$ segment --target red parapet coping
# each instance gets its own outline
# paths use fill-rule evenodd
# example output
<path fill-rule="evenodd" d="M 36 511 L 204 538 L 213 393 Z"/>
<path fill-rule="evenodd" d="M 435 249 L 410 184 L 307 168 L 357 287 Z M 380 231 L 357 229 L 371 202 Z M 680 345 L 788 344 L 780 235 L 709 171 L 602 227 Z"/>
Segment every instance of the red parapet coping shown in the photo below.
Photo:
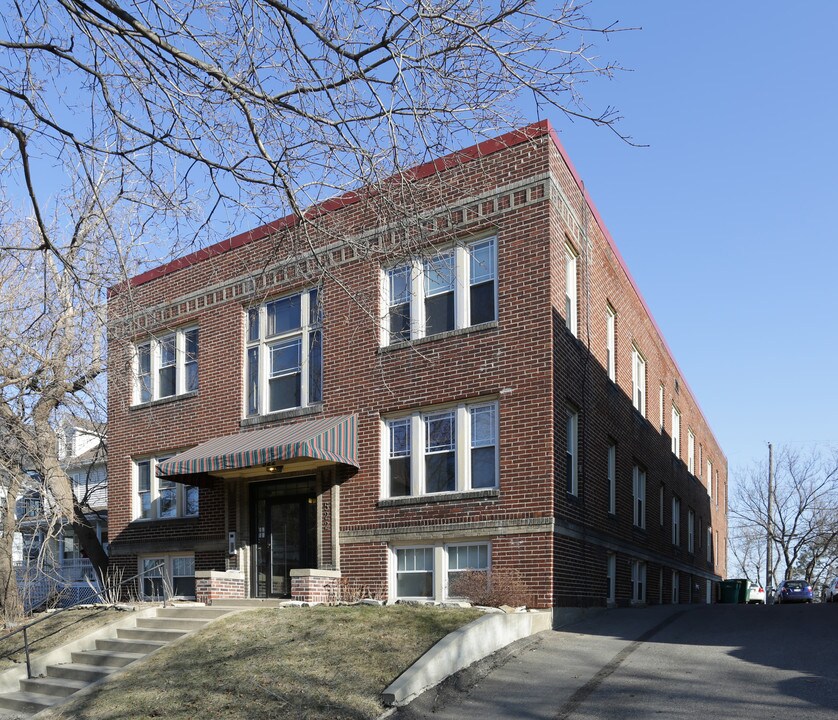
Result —
<path fill-rule="evenodd" d="M 513 147 L 548 133 L 554 134 L 548 120 L 543 120 L 425 163 L 390 178 L 384 182 L 411 181 L 420 180 L 503 150 Z M 136 287 L 264 238 L 279 231 L 295 226 L 299 220 L 294 213 L 280 219 L 216 243 L 137 275 L 111 288 L 108 293 L 109 297 L 129 287 Z M 306 211 L 306 217 L 315 217 L 351 206 L 365 197 L 375 196 L 376 191 L 373 187 L 360 191 L 351 191 L 318 204 Z"/>

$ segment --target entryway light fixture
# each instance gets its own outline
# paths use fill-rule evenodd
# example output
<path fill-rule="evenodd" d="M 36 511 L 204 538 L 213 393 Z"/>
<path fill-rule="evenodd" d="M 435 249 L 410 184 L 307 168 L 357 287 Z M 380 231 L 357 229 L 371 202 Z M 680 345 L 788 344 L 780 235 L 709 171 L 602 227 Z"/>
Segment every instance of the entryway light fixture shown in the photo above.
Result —
<path fill-rule="evenodd" d="M 282 466 L 272 465 L 268 465 L 266 469 L 267 469 L 268 472 L 272 473 L 276 473 L 281 472 L 283 468 Z"/>

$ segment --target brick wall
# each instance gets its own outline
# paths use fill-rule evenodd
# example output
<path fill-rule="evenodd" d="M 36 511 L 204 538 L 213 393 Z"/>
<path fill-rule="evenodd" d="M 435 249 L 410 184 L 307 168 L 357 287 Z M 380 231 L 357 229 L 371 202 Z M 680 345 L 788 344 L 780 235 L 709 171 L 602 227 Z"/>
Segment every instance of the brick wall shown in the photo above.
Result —
<path fill-rule="evenodd" d="M 670 438 L 657 424 L 657 385 L 665 383 L 667 413 L 674 398 L 681 412 L 684 454 L 688 427 L 696 434 L 696 446 L 721 474 L 720 495 L 726 487 L 726 461 L 591 205 L 585 205 L 571 169 L 549 132 L 453 168 L 443 175 L 416 181 L 406 195 L 368 198 L 317 218 L 314 229 L 259 230 L 227 252 L 214 249 L 111 296 L 111 318 L 133 318 L 111 327 L 109 410 L 110 535 L 116 561 L 128 564 L 140 546 L 159 544 L 196 549 L 196 568 L 224 570 L 227 529 L 236 513 L 225 507 L 224 483 L 213 480 L 200 490 L 200 518 L 193 520 L 142 522 L 132 521 L 131 459 L 166 453 L 242 430 L 243 340 L 244 307 L 267 298 L 323 282 L 323 415 L 358 413 L 358 473 L 339 469 L 340 527 L 332 528 L 329 498 L 321 497 L 321 564 L 333 567 L 330 533 L 339 533 L 342 578 L 373 586 L 387 585 L 389 543 L 411 540 L 480 538 L 492 541 L 492 566 L 520 570 L 541 605 L 605 602 L 605 551 L 620 552 L 622 557 L 648 557 L 649 569 L 672 565 L 698 572 L 723 574 L 723 563 L 708 568 L 702 551 L 688 557 L 668 542 L 669 520 L 658 526 L 658 487 L 681 497 L 684 529 L 688 507 L 724 537 L 724 495 L 718 508 L 709 502 L 702 478 L 692 477 L 669 450 Z M 499 400 L 500 488 L 496 494 L 417 504 L 380 503 L 382 417 L 395 412 L 484 397 Z M 404 238 L 415 247 L 485 233 L 498 237 L 498 320 L 488 327 L 423 340 L 410 347 L 380 348 L 377 322 L 381 265 L 404 253 Z M 130 394 L 130 342 L 162 329 L 197 324 L 201 334 L 199 390 L 190 396 L 132 408 Z M 564 491 L 565 441 L 564 413 L 568 402 L 580 410 L 579 495 L 573 499 Z M 564 243 L 570 241 L 579 252 L 579 335 L 573 338 L 564 327 Z M 647 412 L 644 420 L 631 406 L 631 343 L 640 346 L 647 360 Z M 647 469 L 647 527 L 640 533 L 631 523 L 631 470 L 636 462 Z M 617 383 L 605 377 L 605 303 L 617 310 Z M 617 513 L 608 515 L 605 452 L 609 438 L 617 441 Z M 420 209 L 423 220 L 407 228 L 370 231 L 392 221 L 415 216 Z M 582 220 L 590 240 L 590 252 L 580 243 L 574 217 Z M 618 597 L 630 592 L 622 569 L 618 568 Z M 302 257 L 310 242 L 320 253 L 317 263 Z M 300 418 L 278 414 L 276 422 L 298 422 Z M 330 268 L 325 278 L 315 271 L 321 262 Z"/>

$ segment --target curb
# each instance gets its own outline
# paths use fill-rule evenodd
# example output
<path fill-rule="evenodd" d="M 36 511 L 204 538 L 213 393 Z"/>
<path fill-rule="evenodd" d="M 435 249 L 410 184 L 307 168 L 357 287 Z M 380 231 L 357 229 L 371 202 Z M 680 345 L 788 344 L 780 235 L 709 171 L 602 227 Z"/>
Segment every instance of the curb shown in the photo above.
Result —
<path fill-rule="evenodd" d="M 446 678 L 517 640 L 553 627 L 551 611 L 510 613 L 494 613 L 481 617 L 451 633 L 434 645 L 409 668 L 384 690 L 381 697 L 386 706 L 404 706 L 426 690 L 438 684 Z"/>

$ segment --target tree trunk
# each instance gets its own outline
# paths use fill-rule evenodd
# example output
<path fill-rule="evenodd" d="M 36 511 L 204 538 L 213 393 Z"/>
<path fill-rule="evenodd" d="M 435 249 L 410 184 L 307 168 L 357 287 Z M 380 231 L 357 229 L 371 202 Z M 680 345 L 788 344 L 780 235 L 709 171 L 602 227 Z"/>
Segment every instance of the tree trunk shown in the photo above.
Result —
<path fill-rule="evenodd" d="M 13 559 L 14 536 L 17 528 L 15 514 L 16 499 L 20 492 L 20 479 L 17 474 L 13 472 L 10 478 L 5 500 L 2 504 L 2 531 L 0 535 L 0 610 L 3 620 L 7 623 L 20 617 L 23 612 L 23 606 L 21 601 Z"/>

